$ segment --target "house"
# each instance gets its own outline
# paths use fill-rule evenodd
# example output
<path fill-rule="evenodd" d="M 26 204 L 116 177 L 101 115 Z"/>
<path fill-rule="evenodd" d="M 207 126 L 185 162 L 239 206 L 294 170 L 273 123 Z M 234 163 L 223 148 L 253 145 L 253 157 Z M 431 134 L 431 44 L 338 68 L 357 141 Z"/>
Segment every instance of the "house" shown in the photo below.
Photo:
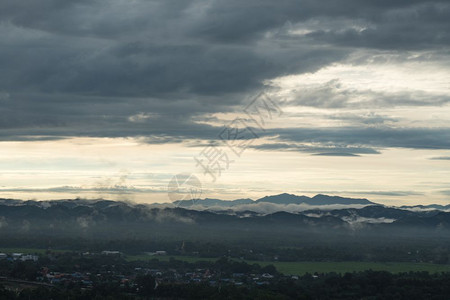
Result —
<path fill-rule="evenodd" d="M 20 258 L 21 261 L 38 261 L 38 256 L 36 255 L 22 255 Z"/>
<path fill-rule="evenodd" d="M 20 259 L 20 257 L 24 254 L 22 253 L 12 253 L 12 256 L 14 260 Z"/>
<path fill-rule="evenodd" d="M 122 253 L 118 251 L 114 251 L 104 250 L 103 252 L 102 250 L 102 255 L 107 255 L 120 256 L 121 254 Z"/>

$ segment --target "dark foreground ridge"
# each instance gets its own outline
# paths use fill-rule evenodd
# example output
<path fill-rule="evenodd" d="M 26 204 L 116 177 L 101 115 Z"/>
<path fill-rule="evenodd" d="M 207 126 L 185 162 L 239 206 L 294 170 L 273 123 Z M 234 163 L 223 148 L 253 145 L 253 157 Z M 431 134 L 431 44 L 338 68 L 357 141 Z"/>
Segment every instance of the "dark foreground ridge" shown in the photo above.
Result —
<path fill-rule="evenodd" d="M 442 241 L 450 240 L 450 212 L 436 210 L 416 210 L 388 207 L 380 205 L 363 205 L 358 208 L 322 209 L 320 204 L 313 209 L 295 212 L 279 211 L 272 213 L 262 213 L 249 210 L 241 211 L 230 208 L 218 211 L 189 209 L 180 207 L 162 207 L 105 200 L 80 200 L 36 201 L 0 200 L 0 232 L 4 238 L 41 237 L 41 242 L 53 238 L 106 239 L 128 239 L 147 240 L 156 239 L 181 240 L 188 238 L 197 240 L 214 241 L 218 239 L 240 243 L 264 243 L 269 240 L 276 245 L 291 241 L 295 245 L 330 243 L 360 242 L 370 240 L 375 243 L 386 241 L 393 242 L 401 236 L 402 241 L 427 240 L 433 241 L 438 238 Z M 341 204 L 372 204 L 367 199 L 349 199 L 319 195 L 309 199 L 314 202 Z M 287 205 L 304 197 L 283 194 L 278 196 L 266 197 L 253 202 L 259 203 L 270 201 Z"/>

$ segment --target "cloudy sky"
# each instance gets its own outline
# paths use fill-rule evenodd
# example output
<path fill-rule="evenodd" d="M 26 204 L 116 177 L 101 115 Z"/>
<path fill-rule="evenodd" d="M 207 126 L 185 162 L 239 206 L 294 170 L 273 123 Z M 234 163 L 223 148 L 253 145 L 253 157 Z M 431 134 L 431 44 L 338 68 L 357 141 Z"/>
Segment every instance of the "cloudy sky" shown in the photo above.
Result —
<path fill-rule="evenodd" d="M 233 198 L 256 197 L 284 192 L 310 195 L 321 193 L 368 198 L 386 204 L 409 204 L 450 203 L 450 3 L 446 1 L 382 0 L 305 0 L 257 1 L 121 0 L 101 1 L 20 0 L 0 2 L 0 197 L 31 199 L 52 199 L 82 197 L 134 200 L 140 202 L 168 202 L 167 186 L 176 173 L 194 174 L 202 184 L 203 197 Z M 238 122 L 247 133 L 254 133 L 254 139 L 243 138 L 237 152 L 221 134 Z M 277 109 L 253 119 L 246 109 L 259 94 Z M 206 172 L 203 164 L 214 155 L 221 174 Z"/>

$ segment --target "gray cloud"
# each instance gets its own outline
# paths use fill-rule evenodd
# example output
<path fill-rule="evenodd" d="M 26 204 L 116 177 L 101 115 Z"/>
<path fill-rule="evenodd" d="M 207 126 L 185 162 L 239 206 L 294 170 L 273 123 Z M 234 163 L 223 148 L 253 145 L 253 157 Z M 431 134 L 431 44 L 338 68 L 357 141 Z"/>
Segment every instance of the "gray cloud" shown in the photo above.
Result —
<path fill-rule="evenodd" d="M 367 191 L 363 192 L 348 192 L 351 194 L 364 194 L 371 195 L 390 196 L 398 197 L 411 196 L 423 196 L 424 194 L 419 192 L 409 191 Z"/>
<path fill-rule="evenodd" d="M 328 156 L 345 157 L 358 157 L 361 156 L 353 153 L 345 152 L 338 153 L 340 152 L 324 152 L 322 153 L 317 153 L 312 155 L 317 156 Z"/>
<path fill-rule="evenodd" d="M 323 145 L 314 145 L 314 146 L 302 144 L 282 143 L 269 143 L 265 144 L 251 146 L 251 148 L 262 150 L 290 151 L 292 151 L 311 153 L 314 155 L 327 156 L 346 156 L 355 157 L 360 155 L 358 154 L 380 154 L 377 150 L 371 148 L 348 146 L 341 146 L 333 144 Z"/>
<path fill-rule="evenodd" d="M 385 127 L 348 127 L 326 128 L 284 128 L 272 129 L 267 133 L 278 137 L 279 140 L 290 142 L 305 143 L 318 143 L 336 145 L 359 146 L 364 145 L 365 147 L 386 148 L 390 147 L 399 148 L 428 149 L 450 149 L 450 128 L 395 128 L 383 126 Z"/>
<path fill-rule="evenodd" d="M 260 38 L 266 31 L 283 26 L 286 22 L 295 23 L 301 23 L 314 19 L 326 23 L 332 20 L 347 20 L 349 24 L 356 19 L 361 19 L 370 24 L 380 25 L 387 24 L 377 32 L 386 38 L 379 38 L 371 44 L 376 47 L 382 47 L 395 46 L 394 42 L 398 44 L 396 40 L 392 38 L 393 32 L 409 34 L 408 30 L 421 26 L 417 24 L 430 20 L 433 24 L 421 30 L 430 34 L 429 40 L 438 39 L 439 35 L 447 21 L 444 10 L 449 6 L 441 1 L 406 1 L 402 0 L 392 1 L 365 1 L 347 0 L 338 2 L 329 0 L 319 2 L 312 0 L 298 2 L 294 0 L 272 1 L 258 1 L 254 0 L 246 1 L 245 6 L 241 1 L 234 0 L 230 1 L 212 1 L 207 11 L 216 18 L 200 19 L 195 32 L 214 40 L 240 42 Z M 419 43 L 419 37 L 410 43 Z M 318 33 L 309 35 L 316 38 Z M 431 31 L 441 29 L 437 33 Z M 335 26 L 328 29 L 336 30 Z"/>
<path fill-rule="evenodd" d="M 371 125 L 375 126 L 380 125 L 391 123 L 395 123 L 399 121 L 397 118 L 381 115 L 371 112 L 370 113 L 362 114 L 342 113 L 344 114 L 334 114 L 328 117 L 329 119 L 336 120 L 347 121 L 353 124 L 357 123 L 367 125 Z"/>
<path fill-rule="evenodd" d="M 109 2 L 80 0 L 67 2 L 52 0 L 35 1 L 25 0 L 0 2 L 0 33 L 2 37 L 0 60 L 0 140 L 17 140 L 61 139 L 79 136 L 96 137 L 142 137 L 148 143 L 182 142 L 187 139 L 208 140 L 217 138 L 220 127 L 196 123 L 207 113 L 235 111 L 249 95 L 266 86 L 265 80 L 284 75 L 312 72 L 341 60 L 360 48 L 403 50 L 408 49 L 439 51 L 445 60 L 448 54 L 442 54 L 442 46 L 448 44 L 448 3 L 439 1 L 368 1 L 346 0 L 339 3 L 331 0 L 317 1 L 245 1 L 113 1 Z M 309 142 L 333 145 L 334 149 L 306 149 L 302 144 L 286 150 L 301 151 L 326 155 L 357 155 L 377 152 L 377 147 L 399 147 L 449 149 L 447 129 L 340 128 L 336 129 L 314 129 L 292 128 L 270 131 L 271 136 L 279 133 L 280 140 L 299 144 Z M 396 105 L 442 105 L 449 102 L 449 98 L 434 95 L 401 93 L 393 95 L 339 90 L 336 81 L 320 88 L 304 92 L 295 99 L 295 105 L 331 108 L 353 107 L 350 100 L 356 96 L 370 99 L 360 107 L 384 107 Z M 389 117 L 374 115 L 361 118 L 336 114 L 334 117 L 370 125 L 396 122 Z M 311 31 L 302 36 L 293 35 L 291 30 L 304 28 Z M 368 28 L 353 28 L 355 23 Z"/>
<path fill-rule="evenodd" d="M 320 193 L 338 195 L 367 195 L 388 196 L 398 197 L 411 196 L 420 196 L 424 195 L 423 193 L 415 191 L 361 191 L 339 191 L 333 190 L 335 191 L 299 191 L 299 193 L 316 194 Z"/>
<path fill-rule="evenodd" d="M 291 95 L 292 99 L 289 103 L 301 106 L 305 106 L 321 108 L 345 108 L 356 109 L 379 108 L 384 108 L 408 106 L 441 106 L 450 103 L 450 97 L 446 95 L 433 94 L 420 91 L 382 92 L 377 92 L 370 90 L 361 90 L 347 89 L 342 87 L 338 79 L 336 79 L 315 87 L 302 89 L 296 92 Z M 377 117 L 374 116 L 365 120 L 368 123 L 384 123 L 384 121 L 394 121 L 396 120 Z"/>
<path fill-rule="evenodd" d="M 448 16 L 450 12 L 450 4 L 438 1 L 421 1 L 421 3 L 413 4 L 407 7 L 383 10 L 378 16 L 372 15 L 367 15 L 361 19 L 368 25 L 357 28 L 352 28 L 350 23 L 348 27 L 328 28 L 324 30 L 316 30 L 306 35 L 312 39 L 345 46 L 362 47 L 386 49 L 420 49 L 433 48 L 437 46 L 445 46 L 450 44 L 450 35 L 448 31 L 450 24 Z"/>
<path fill-rule="evenodd" d="M 46 188 L 1 188 L 0 191 L 3 192 L 16 192 L 39 193 L 47 192 L 58 193 L 69 193 L 74 194 L 91 192 L 96 193 L 104 193 L 108 195 L 118 194 L 116 195 L 134 194 L 141 193 L 145 194 L 150 193 L 167 193 L 167 189 L 165 186 L 160 189 L 149 188 L 147 189 L 124 185 L 123 186 L 117 185 L 113 185 L 111 186 L 83 187 L 79 186 L 62 186 Z"/>

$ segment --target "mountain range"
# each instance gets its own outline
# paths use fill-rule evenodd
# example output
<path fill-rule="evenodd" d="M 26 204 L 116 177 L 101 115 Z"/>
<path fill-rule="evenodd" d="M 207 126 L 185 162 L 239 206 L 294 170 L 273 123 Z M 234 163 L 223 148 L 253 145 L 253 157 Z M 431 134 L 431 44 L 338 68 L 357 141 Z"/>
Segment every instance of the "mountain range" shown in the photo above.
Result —
<path fill-rule="evenodd" d="M 303 196 L 298 196 L 293 194 L 283 193 L 284 194 L 266 196 L 256 200 L 249 199 L 225 200 L 205 198 L 207 199 L 199 199 L 175 201 L 174 204 L 180 207 L 190 207 L 194 206 L 213 207 L 233 207 L 241 205 L 250 205 L 263 203 L 267 203 L 283 205 L 287 205 L 294 204 L 299 205 L 301 204 L 323 206 L 321 205 L 373 205 L 378 204 L 365 199 L 347 198 L 336 196 L 331 196 L 320 194 L 313 197 Z"/>
<path fill-rule="evenodd" d="M 231 201 L 215 199 L 207 199 L 192 201 L 180 201 L 176 204 L 162 205 L 138 204 L 100 199 L 96 200 L 70 199 L 47 201 L 0 199 L 0 232 L 30 233 L 34 232 L 61 233 L 68 232 L 80 234 L 90 232 L 109 231 L 115 227 L 117 232 L 125 225 L 128 233 L 133 228 L 133 234 L 141 233 L 146 234 L 151 228 L 160 232 L 165 228 L 179 228 L 185 229 L 191 226 L 202 226 L 199 231 L 225 226 L 249 228 L 256 224 L 260 226 L 258 230 L 272 226 L 282 226 L 296 229 L 307 228 L 340 228 L 345 230 L 359 228 L 364 224 L 370 228 L 376 226 L 393 228 L 404 226 L 434 229 L 450 228 L 450 212 L 429 207 L 388 207 L 363 199 L 344 198 L 336 196 L 318 195 L 311 197 L 281 194 L 262 198 L 257 200 L 241 199 Z M 251 208 L 267 204 L 274 205 L 278 211 L 269 213 L 261 213 Z M 297 211 L 283 210 L 292 205 L 308 204 Z M 208 209 L 221 206 L 222 210 Z M 197 209 L 200 205 L 204 209 Z"/>

